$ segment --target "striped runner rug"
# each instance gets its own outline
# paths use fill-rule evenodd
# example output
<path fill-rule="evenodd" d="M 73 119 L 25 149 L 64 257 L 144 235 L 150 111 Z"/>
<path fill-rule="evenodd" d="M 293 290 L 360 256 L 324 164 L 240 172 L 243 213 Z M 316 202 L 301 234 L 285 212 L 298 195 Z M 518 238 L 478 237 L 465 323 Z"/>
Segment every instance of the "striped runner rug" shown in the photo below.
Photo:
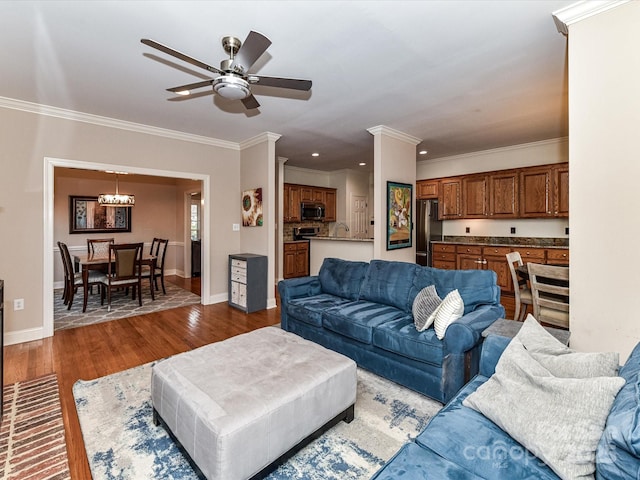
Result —
<path fill-rule="evenodd" d="M 4 412 L 0 429 L 0 478 L 7 480 L 67 480 L 71 478 L 68 465 L 64 426 L 61 411 L 57 378 L 54 373 L 30 381 L 18 382 L 5 386 L 3 390 L 4 400 Z"/>

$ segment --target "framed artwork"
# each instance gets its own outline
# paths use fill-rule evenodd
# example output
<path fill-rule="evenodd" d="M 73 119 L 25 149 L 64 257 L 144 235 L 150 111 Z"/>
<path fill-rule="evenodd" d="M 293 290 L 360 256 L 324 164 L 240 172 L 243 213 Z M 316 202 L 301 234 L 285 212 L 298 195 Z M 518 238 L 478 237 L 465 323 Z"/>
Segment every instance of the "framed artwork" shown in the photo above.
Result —
<path fill-rule="evenodd" d="M 387 242 L 386 249 L 390 250 L 402 248 L 407 248 L 412 246 L 412 185 L 388 181 L 387 184 Z"/>
<path fill-rule="evenodd" d="M 69 196 L 69 234 L 131 232 L 131 207 L 109 207 L 98 205 L 97 196 Z"/>
<path fill-rule="evenodd" d="M 248 227 L 259 226 L 263 225 L 262 189 L 262 188 L 248 190 L 243 192 L 242 197 L 242 225 Z"/>

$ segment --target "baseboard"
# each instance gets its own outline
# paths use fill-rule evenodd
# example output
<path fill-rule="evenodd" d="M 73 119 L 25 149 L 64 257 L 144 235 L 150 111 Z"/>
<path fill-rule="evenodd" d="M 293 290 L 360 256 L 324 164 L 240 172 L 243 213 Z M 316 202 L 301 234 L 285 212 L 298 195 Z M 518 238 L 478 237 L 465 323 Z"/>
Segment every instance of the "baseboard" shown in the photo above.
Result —
<path fill-rule="evenodd" d="M 40 327 L 40 328 L 27 329 L 18 331 L 9 332 L 5 333 L 4 338 L 4 345 L 11 345 L 38 340 L 45 338 L 44 333 L 44 329 Z"/>
<path fill-rule="evenodd" d="M 223 293 L 219 294 L 211 295 L 205 300 L 207 301 L 203 304 L 211 304 L 227 302 L 229 297 L 228 293 Z"/>

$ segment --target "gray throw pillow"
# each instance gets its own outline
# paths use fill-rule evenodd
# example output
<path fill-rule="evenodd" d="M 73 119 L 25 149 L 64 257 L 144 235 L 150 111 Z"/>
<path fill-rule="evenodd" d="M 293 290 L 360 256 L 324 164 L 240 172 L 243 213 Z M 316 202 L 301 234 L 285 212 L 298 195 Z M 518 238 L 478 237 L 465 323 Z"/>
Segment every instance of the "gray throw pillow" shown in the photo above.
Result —
<path fill-rule="evenodd" d="M 620 377 L 603 377 L 576 379 L 555 377 L 529 354 L 517 337 L 506 348 L 496 366 L 495 374 L 463 401 L 464 405 L 480 412 L 544 462 L 561 478 L 593 478 L 595 471 L 595 452 L 614 399 L 626 381 Z"/>
<path fill-rule="evenodd" d="M 433 284 L 422 289 L 416 296 L 413 303 L 412 310 L 415 326 L 418 331 L 423 331 L 430 327 L 434 320 L 433 313 L 442 302 Z"/>
<path fill-rule="evenodd" d="M 533 316 L 528 315 L 516 337 L 521 342 L 532 357 L 555 376 L 570 378 L 582 378 L 604 376 L 616 376 L 619 368 L 619 354 L 614 352 L 578 352 L 567 347 L 559 341 L 537 322 Z"/>

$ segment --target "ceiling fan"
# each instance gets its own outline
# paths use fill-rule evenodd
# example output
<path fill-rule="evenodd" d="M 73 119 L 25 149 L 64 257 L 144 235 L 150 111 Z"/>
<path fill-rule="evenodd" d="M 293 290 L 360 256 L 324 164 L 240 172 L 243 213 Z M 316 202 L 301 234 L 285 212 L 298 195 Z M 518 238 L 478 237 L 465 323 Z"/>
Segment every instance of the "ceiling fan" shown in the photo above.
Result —
<path fill-rule="evenodd" d="M 310 90 L 312 82 L 307 80 L 261 76 L 250 74 L 249 70 L 258 59 L 267 49 L 271 45 L 271 41 L 263 35 L 251 30 L 243 44 L 238 38 L 231 36 L 222 37 L 222 46 L 230 58 L 221 61 L 219 69 L 185 54 L 150 39 L 141 39 L 142 43 L 191 64 L 220 75 L 218 77 L 190 84 L 166 89 L 180 95 L 189 95 L 192 90 L 207 87 L 212 85 L 215 92 L 225 98 L 240 100 L 247 109 L 254 109 L 261 106 L 251 92 L 251 85 L 260 85 L 306 91 Z"/>

